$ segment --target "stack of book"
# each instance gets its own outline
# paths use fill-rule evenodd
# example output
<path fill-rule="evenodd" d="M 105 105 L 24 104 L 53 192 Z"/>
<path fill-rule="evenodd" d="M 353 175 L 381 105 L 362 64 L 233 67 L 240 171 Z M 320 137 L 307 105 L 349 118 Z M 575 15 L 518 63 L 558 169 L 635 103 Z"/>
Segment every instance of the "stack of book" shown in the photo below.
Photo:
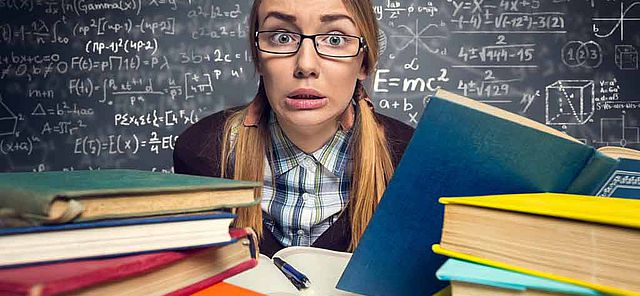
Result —
<path fill-rule="evenodd" d="M 181 295 L 192 293 L 255 266 L 258 253 L 255 235 L 250 229 L 229 228 L 234 216 L 228 212 L 216 210 L 249 206 L 258 203 L 259 183 L 174 174 L 168 174 L 131 170 L 81 171 L 29 173 L 0 173 L 0 286 L 0 294 L 23 295 L 53 295 L 62 294 L 85 295 L 162 295 L 166 294 Z"/>
<path fill-rule="evenodd" d="M 370 295 L 426 295 L 440 290 L 447 285 L 435 277 L 436 271 L 448 258 L 427 251 L 440 241 L 444 211 L 438 201 L 439 197 L 450 197 L 555 192 L 593 196 L 627 198 L 640 198 L 640 152 L 620 147 L 608 147 L 596 149 L 562 132 L 519 115 L 441 89 L 427 101 L 422 117 L 384 194 L 337 286 L 341 290 Z M 577 270 L 597 270 L 603 266 L 600 261 L 589 261 L 591 265 L 581 265 Z M 537 262 L 539 258 L 528 255 L 529 250 L 520 249 L 521 253 L 508 255 Z M 476 222 L 480 224 L 484 218 L 475 216 L 467 230 L 473 233 Z M 598 259 L 610 263 L 628 260 L 619 258 L 617 249 L 614 258 Z M 580 249 L 581 244 L 565 246 L 565 252 L 570 253 Z M 628 275 L 640 278 L 638 269 L 629 269 Z M 539 244 L 531 251 L 548 250 L 548 246 Z M 637 243 L 624 245 L 628 249 L 640 249 Z M 594 253 L 608 246 L 593 245 Z M 530 241 L 521 241 L 515 248 L 528 245 Z M 512 223 L 504 220 L 501 226 L 508 228 Z M 544 238 L 532 238 L 533 241 L 545 241 Z M 610 282 L 614 287 L 622 287 L 616 282 Z M 581 104 L 576 99 L 569 104 Z M 553 223 L 561 232 L 565 229 Z M 503 233 L 501 229 L 496 229 L 495 233 Z M 570 238 L 574 233 L 565 233 Z"/>
<path fill-rule="evenodd" d="M 540 193 L 449 198 L 439 199 L 445 206 L 441 243 L 432 247 L 433 252 L 479 264 L 449 260 L 436 273 L 439 279 L 452 281 L 452 295 L 552 295 L 556 294 L 597 295 L 607 294 L 620 295 L 640 295 L 640 200 L 551 193 Z"/>

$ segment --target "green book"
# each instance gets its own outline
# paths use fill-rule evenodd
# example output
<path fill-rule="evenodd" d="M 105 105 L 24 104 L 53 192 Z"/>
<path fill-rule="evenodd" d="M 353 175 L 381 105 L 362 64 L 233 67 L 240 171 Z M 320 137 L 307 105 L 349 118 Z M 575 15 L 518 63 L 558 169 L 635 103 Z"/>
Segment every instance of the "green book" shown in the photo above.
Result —
<path fill-rule="evenodd" d="M 223 208 L 230 208 L 250 206 L 258 203 L 260 183 L 199 176 L 121 169 L 111 170 L 84 170 L 76 171 L 0 173 L 0 226 L 14 226 L 24 224 L 38 225 L 44 223 L 61 223 L 73 221 L 81 221 L 166 214 L 195 212 Z"/>

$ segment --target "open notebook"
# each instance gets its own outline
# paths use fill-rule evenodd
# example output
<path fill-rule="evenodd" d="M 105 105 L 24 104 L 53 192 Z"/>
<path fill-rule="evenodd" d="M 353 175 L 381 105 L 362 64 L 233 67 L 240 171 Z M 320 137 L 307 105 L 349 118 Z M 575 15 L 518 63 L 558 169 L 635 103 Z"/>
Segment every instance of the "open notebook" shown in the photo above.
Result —
<path fill-rule="evenodd" d="M 339 252 L 311 247 L 300 247 L 296 246 L 283 249 L 274 254 L 274 257 L 279 257 L 307 276 L 311 283 L 311 287 L 298 291 L 285 276 L 275 265 L 270 258 L 260 253 L 257 267 L 227 279 L 224 281 L 259 292 L 274 296 L 297 295 L 357 295 L 348 292 L 337 290 L 335 286 L 351 256 L 350 253 Z"/>

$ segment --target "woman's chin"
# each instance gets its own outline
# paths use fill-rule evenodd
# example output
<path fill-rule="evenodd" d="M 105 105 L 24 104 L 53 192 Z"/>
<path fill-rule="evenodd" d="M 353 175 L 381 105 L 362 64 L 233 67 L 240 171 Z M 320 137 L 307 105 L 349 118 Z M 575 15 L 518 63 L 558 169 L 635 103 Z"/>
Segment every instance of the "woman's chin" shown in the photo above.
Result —
<path fill-rule="evenodd" d="M 286 115 L 286 120 L 291 123 L 294 123 L 294 126 L 299 127 L 303 127 L 307 126 L 309 127 L 321 125 L 326 124 L 330 121 L 335 118 L 335 117 L 325 113 L 327 112 L 316 109 L 314 110 L 308 110 L 288 111 Z"/>

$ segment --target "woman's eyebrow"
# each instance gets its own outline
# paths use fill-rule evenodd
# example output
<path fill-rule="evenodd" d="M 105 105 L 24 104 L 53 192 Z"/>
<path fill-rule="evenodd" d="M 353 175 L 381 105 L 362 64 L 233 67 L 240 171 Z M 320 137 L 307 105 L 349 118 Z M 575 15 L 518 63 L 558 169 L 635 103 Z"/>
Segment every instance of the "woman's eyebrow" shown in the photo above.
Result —
<path fill-rule="evenodd" d="M 272 17 L 292 24 L 296 24 L 297 18 L 293 15 L 291 15 L 276 11 L 268 12 L 266 16 L 262 22 L 263 25 L 268 18 Z M 343 14 L 327 14 L 320 17 L 320 21 L 324 23 L 337 21 L 345 19 L 351 22 L 355 27 L 355 23 L 352 18 L 347 15 Z"/>
<path fill-rule="evenodd" d="M 280 12 L 274 11 L 272 11 L 268 13 L 262 22 L 263 25 L 269 17 L 271 17 L 287 22 L 294 24 L 296 24 L 295 23 L 297 19 L 295 16 L 287 14 Z"/>
<path fill-rule="evenodd" d="M 328 14 L 326 15 L 322 15 L 320 18 L 321 22 L 325 23 L 328 22 L 332 22 L 340 20 L 345 19 L 349 21 L 355 26 L 355 23 L 352 18 L 347 15 L 341 14 Z"/>

